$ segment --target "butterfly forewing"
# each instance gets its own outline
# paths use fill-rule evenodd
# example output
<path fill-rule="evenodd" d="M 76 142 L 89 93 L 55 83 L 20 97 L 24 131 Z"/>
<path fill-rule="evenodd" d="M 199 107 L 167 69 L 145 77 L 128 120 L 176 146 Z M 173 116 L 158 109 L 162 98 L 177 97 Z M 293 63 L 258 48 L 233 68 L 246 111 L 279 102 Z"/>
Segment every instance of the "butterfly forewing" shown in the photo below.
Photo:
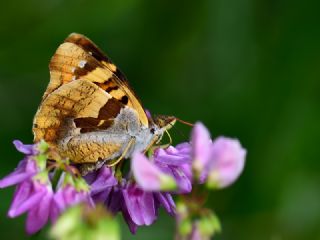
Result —
<path fill-rule="evenodd" d="M 93 58 L 100 63 L 96 68 L 90 75 L 83 77 L 90 78 L 89 80 L 96 82 L 98 85 L 124 104 L 129 106 L 136 110 L 139 116 L 140 121 L 143 125 L 148 126 L 148 119 L 143 108 L 141 103 L 130 86 L 125 76 L 116 65 L 112 62 L 110 58 L 104 53 L 90 40 L 81 34 L 73 33 L 68 36 L 65 40 L 66 43 L 71 43 L 81 48 L 85 53 L 89 55 L 88 58 Z M 111 73 L 111 75 L 109 78 L 105 77 L 101 77 L 101 71 Z M 88 62 L 91 67 L 95 65 Z"/>
<path fill-rule="evenodd" d="M 147 127 L 148 125 L 148 119 L 142 106 L 142 105 L 130 87 L 124 75 L 98 47 L 87 38 L 82 35 L 73 33 L 67 38 L 64 43 L 60 45 L 50 63 L 50 73 L 51 77 L 50 82 L 43 98 L 45 98 L 56 89 L 63 84 L 79 79 L 85 79 L 94 83 L 104 90 L 117 100 L 123 104 L 134 109 L 137 113 L 142 124 Z"/>

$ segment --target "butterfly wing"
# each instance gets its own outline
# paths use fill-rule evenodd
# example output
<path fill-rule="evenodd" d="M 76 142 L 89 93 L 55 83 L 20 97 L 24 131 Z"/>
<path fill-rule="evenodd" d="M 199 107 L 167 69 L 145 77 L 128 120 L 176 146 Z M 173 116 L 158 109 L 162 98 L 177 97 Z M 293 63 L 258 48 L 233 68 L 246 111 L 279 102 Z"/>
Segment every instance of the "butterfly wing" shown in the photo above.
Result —
<path fill-rule="evenodd" d="M 73 33 L 66 39 L 64 43 L 60 45 L 50 63 L 50 82 L 44 95 L 43 98 L 44 99 L 57 88 L 66 83 L 80 79 L 84 79 L 94 83 L 113 97 L 115 102 L 116 101 L 120 102 L 123 106 L 127 106 L 133 109 L 137 112 L 140 121 L 143 126 L 148 127 L 149 122 L 146 114 L 141 104 L 125 77 L 121 72 L 111 61 L 94 43 L 84 36 L 80 34 Z M 109 111 L 106 107 L 104 110 Z"/>
<path fill-rule="evenodd" d="M 118 125 L 113 125 L 114 120 L 121 112 L 124 117 L 122 109 L 126 112 L 130 109 L 129 113 L 133 112 L 134 118 L 125 123 L 121 122 L 120 125 L 129 126 L 126 124 L 139 123 L 141 127 L 148 127 L 149 122 L 145 112 L 141 104 L 130 87 L 124 76 L 105 54 L 104 54 L 88 39 L 82 35 L 78 34 L 71 34 L 58 48 L 56 52 L 52 58 L 49 66 L 50 70 L 50 82 L 45 92 L 40 106 L 35 116 L 33 128 L 35 142 L 43 139 L 57 147 L 62 155 L 68 157 L 77 163 L 91 162 L 92 163 L 102 160 L 111 159 L 120 155 L 130 140 L 130 136 L 126 134 L 126 130 L 121 130 L 111 133 L 106 134 L 105 131 L 111 126 L 116 126 L 121 129 Z"/>
<path fill-rule="evenodd" d="M 90 162 L 94 163 L 100 159 L 111 159 L 120 155 L 126 145 L 130 140 L 124 129 L 119 132 L 106 135 L 104 131 L 109 128 L 122 109 L 131 109 L 138 118 L 132 122 L 140 122 L 141 126 L 148 127 L 148 119 L 142 106 L 132 90 L 124 76 L 116 66 L 90 40 L 79 34 L 71 34 L 64 43 L 60 45 L 52 58 L 49 66 L 50 70 L 50 82 L 45 92 L 40 106 L 35 116 L 33 128 L 35 142 L 43 139 L 55 146 L 58 146 L 60 153 L 78 163 L 83 162 Z"/>
<path fill-rule="evenodd" d="M 80 80 L 67 83 L 63 85 L 54 91 L 43 100 L 35 116 L 33 129 L 36 142 L 42 139 L 48 142 L 53 143 L 59 139 L 59 135 L 67 135 L 60 132 L 67 131 L 68 120 L 71 119 L 92 118 L 96 119 L 99 117 L 100 111 L 112 98 L 109 94 L 106 93 L 96 85 L 86 80 Z"/>
<path fill-rule="evenodd" d="M 75 121 L 77 119 L 86 119 L 89 126 L 99 123 L 91 122 L 87 119 L 98 119 L 104 106 L 108 106 L 109 101 L 113 101 L 113 97 L 92 82 L 81 79 L 80 80 L 71 82 L 64 84 L 49 95 L 44 99 L 37 112 L 34 122 L 34 128 L 35 142 L 41 139 L 45 140 L 53 146 L 57 147 L 61 156 L 70 158 L 74 163 L 94 163 L 100 160 L 110 160 L 120 155 L 130 138 L 130 136 L 123 136 L 120 138 L 118 134 L 108 135 L 98 129 L 88 133 L 81 133 Z"/>

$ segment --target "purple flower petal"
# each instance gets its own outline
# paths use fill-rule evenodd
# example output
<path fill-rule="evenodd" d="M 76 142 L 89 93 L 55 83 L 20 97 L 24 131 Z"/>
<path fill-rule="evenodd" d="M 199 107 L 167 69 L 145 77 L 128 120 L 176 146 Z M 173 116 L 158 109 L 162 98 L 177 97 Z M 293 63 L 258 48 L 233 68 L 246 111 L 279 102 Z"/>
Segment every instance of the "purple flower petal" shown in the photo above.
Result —
<path fill-rule="evenodd" d="M 129 214 L 133 222 L 138 225 L 148 225 L 152 224 L 155 220 L 156 218 L 156 214 L 153 194 L 149 192 L 145 192 L 143 191 L 139 188 L 132 184 L 127 187 L 127 188 L 122 190 L 124 200 Z"/>
<path fill-rule="evenodd" d="M 76 189 L 72 186 L 68 185 L 66 186 L 60 187 L 55 194 L 54 197 L 53 201 L 54 205 L 60 214 L 67 208 L 69 204 L 75 201 L 76 195 Z"/>
<path fill-rule="evenodd" d="M 212 141 L 211 140 L 209 131 L 207 129 L 202 123 L 198 122 L 199 123 L 196 123 L 192 131 L 191 141 L 192 149 L 193 167 L 195 170 L 197 175 L 201 175 L 200 174 L 207 165 L 210 158 Z"/>
<path fill-rule="evenodd" d="M 186 154 L 190 154 L 191 152 L 191 146 L 189 142 L 185 142 L 181 143 L 175 146 L 175 148 L 181 152 Z"/>
<path fill-rule="evenodd" d="M 91 183 L 90 185 L 91 189 L 91 194 L 94 195 L 111 187 L 117 185 L 118 181 L 117 180 L 114 176 L 112 169 L 105 166 L 104 166 L 100 168 L 96 177 Z"/>
<path fill-rule="evenodd" d="M 0 188 L 4 188 L 10 186 L 20 183 L 30 178 L 37 173 L 38 169 L 37 169 L 35 161 L 27 158 L 21 161 L 20 162 L 17 168 L 11 173 L 2 179 L 0 181 Z"/>
<path fill-rule="evenodd" d="M 94 202 L 97 203 L 108 203 L 110 198 L 111 198 L 113 187 L 108 187 L 110 188 L 107 188 L 103 191 L 93 194 L 91 192 L 91 196 Z"/>
<path fill-rule="evenodd" d="M 183 193 L 187 193 L 191 192 L 192 188 L 192 185 L 191 180 L 189 176 L 190 172 L 190 166 L 185 166 L 183 165 L 179 167 L 177 166 L 171 166 L 164 164 L 162 164 L 158 163 L 158 167 L 160 168 L 162 172 L 167 173 L 165 174 L 170 175 L 175 179 L 176 185 L 177 183 L 178 188 L 177 192 L 181 194 Z"/>
<path fill-rule="evenodd" d="M 200 230 L 198 224 L 199 226 L 198 222 L 195 222 L 194 224 L 193 222 L 192 231 L 190 235 L 190 240 L 203 240 L 204 238 L 205 237 L 201 236 Z M 206 237 L 205 239 L 207 239 Z"/>
<path fill-rule="evenodd" d="M 50 215 L 49 217 L 51 221 L 51 223 L 53 223 L 54 224 L 57 220 L 61 213 L 59 209 L 55 203 L 53 198 L 52 200 L 51 207 Z"/>
<path fill-rule="evenodd" d="M 98 170 L 90 172 L 84 176 L 83 177 L 87 183 L 87 184 L 91 185 L 96 179 L 98 175 L 99 171 L 100 170 Z"/>
<path fill-rule="evenodd" d="M 122 213 L 125 220 L 128 226 L 131 233 L 134 234 L 137 232 L 138 226 L 132 219 L 125 205 L 122 209 Z"/>
<path fill-rule="evenodd" d="M 191 192 L 192 188 L 192 184 L 189 177 L 183 172 L 181 168 L 173 167 L 171 169 L 174 177 L 176 181 L 178 186 L 179 186 L 179 193 L 187 193 Z"/>
<path fill-rule="evenodd" d="M 147 109 L 145 109 L 145 112 L 148 119 L 152 119 L 152 116 L 151 112 Z"/>
<path fill-rule="evenodd" d="M 93 200 L 90 195 L 90 192 L 84 191 L 82 190 L 80 193 L 79 198 L 79 202 L 77 203 L 83 202 L 87 204 L 88 206 L 93 208 L 94 206 L 95 208 L 95 204 Z"/>
<path fill-rule="evenodd" d="M 52 200 L 53 196 L 53 192 L 48 190 L 41 200 L 41 202 L 39 202 L 38 206 L 36 206 L 29 211 L 28 214 L 26 222 L 26 230 L 28 234 L 32 234 L 39 231 L 47 222 L 49 218 L 51 207 Z"/>
<path fill-rule="evenodd" d="M 164 163 L 171 165 L 175 165 L 178 166 L 182 164 L 188 163 L 191 161 L 190 150 L 190 145 L 188 144 L 189 147 L 185 144 L 182 145 L 178 147 L 180 148 L 175 148 L 171 146 L 166 149 L 164 149 L 160 148 L 156 150 L 154 154 L 155 162 L 159 162 Z"/>
<path fill-rule="evenodd" d="M 148 160 L 144 154 L 137 152 L 135 152 L 132 157 L 131 164 L 131 169 L 136 180 L 138 184 L 143 190 L 148 191 L 172 190 L 174 190 L 176 185 L 173 178 L 169 175 L 164 174 L 155 164 Z"/>
<path fill-rule="evenodd" d="M 116 186 L 112 188 L 110 195 L 109 194 L 105 201 L 105 204 L 108 210 L 115 214 L 119 211 L 121 211 L 125 205 L 123 198 L 122 190 L 121 188 Z"/>
<path fill-rule="evenodd" d="M 52 221 L 55 221 L 57 216 L 64 212 L 66 209 L 77 204 L 82 202 L 87 204 L 93 208 L 94 204 L 89 194 L 89 192 L 83 190 L 79 190 L 79 191 L 73 186 L 69 184 L 66 185 L 62 186 L 58 189 L 53 198 L 52 205 L 53 211 L 51 218 Z"/>
<path fill-rule="evenodd" d="M 15 217 L 20 215 L 27 211 L 33 207 L 39 204 L 39 202 L 46 193 L 47 190 L 45 186 L 37 182 L 35 182 L 27 181 L 18 186 L 15 193 L 13 201 L 9 210 L 8 215 L 10 217 Z"/>
<path fill-rule="evenodd" d="M 245 161 L 246 154 L 246 150 L 242 148 L 241 143 L 237 140 L 224 137 L 219 137 L 213 142 L 211 155 L 212 161 L 210 161 L 209 169 L 209 174 L 208 178 L 209 184 L 214 185 L 220 188 L 226 187 L 233 183 L 239 176 L 243 170 Z"/>
<path fill-rule="evenodd" d="M 37 152 L 35 148 L 35 145 L 31 144 L 24 144 L 19 140 L 14 140 L 13 143 L 14 145 L 18 151 L 27 155 L 35 155 Z"/>
<path fill-rule="evenodd" d="M 176 212 L 176 208 L 175 203 L 171 195 L 172 194 L 166 193 L 154 193 L 155 198 L 161 206 L 163 206 L 166 211 L 172 216 L 174 216 Z"/>

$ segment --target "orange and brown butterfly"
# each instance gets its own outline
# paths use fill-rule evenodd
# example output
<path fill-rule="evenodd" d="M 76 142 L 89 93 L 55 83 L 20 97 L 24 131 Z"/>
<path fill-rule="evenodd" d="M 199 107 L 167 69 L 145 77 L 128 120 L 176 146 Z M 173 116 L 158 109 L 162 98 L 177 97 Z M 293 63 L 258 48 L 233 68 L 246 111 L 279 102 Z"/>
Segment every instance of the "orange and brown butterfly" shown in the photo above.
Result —
<path fill-rule="evenodd" d="M 69 159 L 73 162 L 81 165 L 83 174 L 100 167 L 104 164 L 111 165 L 123 158 L 128 158 L 135 151 L 145 151 L 161 139 L 164 132 L 174 124 L 177 118 L 169 116 L 158 116 L 153 119 L 146 112 L 122 73 L 111 61 L 92 41 L 80 34 L 72 32 L 58 48 L 52 58 L 49 66 L 50 72 L 50 80 L 34 119 L 33 125 L 34 141 L 37 142 L 43 139 L 56 149 L 61 156 Z"/>

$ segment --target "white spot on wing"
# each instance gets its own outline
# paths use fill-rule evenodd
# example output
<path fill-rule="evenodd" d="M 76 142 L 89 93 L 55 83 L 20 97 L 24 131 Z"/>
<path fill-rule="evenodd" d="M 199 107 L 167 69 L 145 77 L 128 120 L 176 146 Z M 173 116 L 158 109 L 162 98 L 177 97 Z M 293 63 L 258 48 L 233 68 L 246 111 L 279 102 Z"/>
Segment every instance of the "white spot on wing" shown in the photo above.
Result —
<path fill-rule="evenodd" d="M 76 76 L 73 76 L 72 79 L 72 81 L 76 80 Z"/>
<path fill-rule="evenodd" d="M 82 60 L 81 60 L 78 65 L 80 68 L 83 68 L 87 62 L 88 61 Z"/>
<path fill-rule="evenodd" d="M 105 94 L 110 98 L 112 98 L 112 95 L 105 91 Z"/>
<path fill-rule="evenodd" d="M 75 67 L 72 67 L 71 70 L 72 73 L 74 73 L 76 69 Z"/>

